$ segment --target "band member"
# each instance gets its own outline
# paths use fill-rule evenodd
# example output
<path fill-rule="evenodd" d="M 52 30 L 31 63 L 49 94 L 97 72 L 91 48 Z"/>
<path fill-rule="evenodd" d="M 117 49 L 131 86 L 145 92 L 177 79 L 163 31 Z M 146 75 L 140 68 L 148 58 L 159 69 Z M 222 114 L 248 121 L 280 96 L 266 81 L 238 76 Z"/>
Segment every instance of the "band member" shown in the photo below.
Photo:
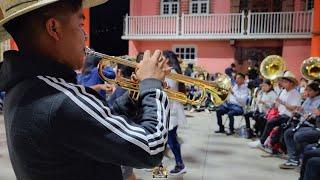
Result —
<path fill-rule="evenodd" d="M 78 84 L 89 87 L 97 91 L 102 98 L 106 99 L 106 95 L 108 91 L 109 94 L 112 89 L 111 89 L 110 85 L 106 84 L 99 76 L 98 69 L 98 65 L 101 59 L 101 58 L 91 55 L 87 55 L 85 59 L 85 62 L 81 73 L 77 75 L 77 78 Z M 106 66 L 108 67 L 104 68 L 103 72 L 106 77 L 110 79 L 114 79 L 116 75 L 111 66 Z"/>
<path fill-rule="evenodd" d="M 253 141 L 248 143 L 249 147 L 254 148 L 265 148 L 265 146 L 264 145 L 270 133 L 273 129 L 274 127 L 279 126 L 286 123 L 292 116 L 293 111 L 301 104 L 301 97 L 299 93 L 296 89 L 298 82 L 292 72 L 288 71 L 286 71 L 283 76 L 279 78 L 281 86 L 285 89 L 281 91 L 281 92 L 279 96 L 280 97 L 275 100 L 275 107 L 277 108 L 278 112 L 277 116 L 276 116 L 270 120 L 267 121 L 266 125 L 262 134 L 260 138 L 260 140 Z"/>
<path fill-rule="evenodd" d="M 285 131 L 284 136 L 285 143 L 287 148 L 287 151 L 289 156 L 288 161 L 280 165 L 280 169 L 293 169 L 299 165 L 300 157 L 303 152 L 304 148 L 309 144 L 316 143 L 320 137 L 320 131 L 316 130 L 316 128 L 312 126 L 306 125 L 302 125 L 301 129 L 298 126 L 289 128 Z M 306 122 L 314 120 L 317 115 L 313 112 L 320 106 L 320 88 L 318 83 L 313 82 L 306 86 L 305 93 L 307 98 L 302 105 L 297 107 L 297 111 L 302 114 L 301 120 Z M 313 122 L 309 122 L 310 124 Z"/>
<path fill-rule="evenodd" d="M 225 133 L 225 129 L 223 124 L 222 121 L 222 115 L 227 114 L 229 118 L 229 125 L 230 131 L 225 134 L 230 135 L 235 134 L 234 129 L 234 116 L 241 115 L 244 113 L 244 107 L 248 98 L 249 94 L 249 90 L 244 82 L 245 82 L 245 75 L 239 72 L 236 76 L 236 83 L 233 87 L 230 95 L 228 101 L 218 107 L 216 116 L 217 118 L 217 123 L 219 126 L 219 130 L 215 131 L 215 133 Z"/>
<path fill-rule="evenodd" d="M 127 93 L 113 105 L 121 105 L 116 112 L 108 107 L 105 102 L 97 92 L 92 89 L 76 84 L 76 74 L 73 70 L 82 68 L 85 52 L 85 41 L 88 36 L 84 30 L 84 17 L 82 7 L 91 7 L 105 2 L 107 0 L 43 0 L 33 1 L 11 0 L 2 0 L 0 6 L 4 17 L 0 22 L 0 41 L 7 39 L 9 33 L 18 45 L 20 51 L 10 51 L 5 53 L 5 61 L 1 64 L 0 77 L 0 90 L 6 92 L 6 97 L 4 103 L 4 115 L 9 153 L 13 168 L 18 180 L 69 180 L 74 179 L 81 180 L 122 179 L 120 165 L 141 168 L 153 167 L 158 165 L 162 160 L 167 141 L 168 117 L 168 98 L 162 90 L 162 83 L 166 74 L 164 67 L 168 60 L 161 60 L 161 53 L 158 49 L 152 56 L 149 50 L 144 53 L 144 59 L 139 63 L 136 75 L 140 82 L 140 96 L 138 102 L 133 101 Z M 135 123 L 122 114 L 135 113 L 136 109 L 131 108 L 129 112 L 122 112 L 127 106 L 141 108 L 142 112 L 141 118 Z"/>

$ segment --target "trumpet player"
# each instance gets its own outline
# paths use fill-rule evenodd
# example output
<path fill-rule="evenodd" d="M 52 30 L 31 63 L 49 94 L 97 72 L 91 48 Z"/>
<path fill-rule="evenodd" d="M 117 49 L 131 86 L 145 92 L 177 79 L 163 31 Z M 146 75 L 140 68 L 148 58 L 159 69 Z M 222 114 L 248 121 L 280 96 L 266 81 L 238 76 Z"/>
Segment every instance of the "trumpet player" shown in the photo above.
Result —
<path fill-rule="evenodd" d="M 6 92 L 6 98 L 4 102 L 4 119 L 6 126 L 7 141 L 11 161 L 17 180 L 69 180 L 73 179 L 82 180 L 99 180 L 103 179 L 122 180 L 120 165 L 140 168 L 157 166 L 161 161 L 167 144 L 168 124 L 168 99 L 161 86 L 166 74 L 163 68 L 168 61 L 164 60 L 160 61 L 161 53 L 158 49 L 151 57 L 150 51 L 146 51 L 143 59 L 138 66 L 137 77 L 140 81 L 140 94 L 139 101 L 135 102 L 126 94 L 118 99 L 118 106 L 117 111 L 108 107 L 105 101 L 92 89 L 76 84 L 76 74 L 73 70 L 82 68 L 85 52 L 85 42 L 88 36 L 83 27 L 84 23 L 83 7 L 90 7 L 106 2 L 106 0 L 42 0 L 32 1 L 10 0 L 1 0 L 0 7 L 4 16 L 0 23 L 0 42 L 7 39 L 11 35 L 19 47 L 19 51 L 10 51 L 5 54 L 5 61 L 1 64 L 0 77 L 0 90 Z M 129 112 L 127 106 L 143 109 L 140 119 L 135 123 L 122 114 L 134 113 L 137 109 L 131 108 Z"/>

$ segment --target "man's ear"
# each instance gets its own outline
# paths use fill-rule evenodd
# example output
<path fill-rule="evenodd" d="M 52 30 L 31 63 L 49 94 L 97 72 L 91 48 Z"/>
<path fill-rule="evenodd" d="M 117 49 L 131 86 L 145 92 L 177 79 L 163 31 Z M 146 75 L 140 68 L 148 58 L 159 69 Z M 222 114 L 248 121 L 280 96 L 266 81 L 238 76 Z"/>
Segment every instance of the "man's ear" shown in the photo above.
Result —
<path fill-rule="evenodd" d="M 46 28 L 46 31 L 50 37 L 51 37 L 55 40 L 57 41 L 61 39 L 62 35 L 61 28 L 61 24 L 58 20 L 54 18 L 51 18 L 47 20 L 45 24 Z"/>

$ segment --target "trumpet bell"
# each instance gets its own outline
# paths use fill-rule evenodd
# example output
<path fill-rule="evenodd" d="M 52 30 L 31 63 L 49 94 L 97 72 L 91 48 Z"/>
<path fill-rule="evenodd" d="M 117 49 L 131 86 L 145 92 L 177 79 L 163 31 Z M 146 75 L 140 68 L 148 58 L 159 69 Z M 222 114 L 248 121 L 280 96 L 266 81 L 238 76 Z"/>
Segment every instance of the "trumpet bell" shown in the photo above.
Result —
<path fill-rule="evenodd" d="M 300 71 L 303 77 L 309 80 L 319 79 L 320 77 L 320 57 L 311 57 L 305 60 L 304 60 L 301 66 Z"/>
<path fill-rule="evenodd" d="M 262 62 L 260 66 L 260 71 L 262 76 L 267 79 L 274 80 L 282 75 L 285 70 L 285 66 L 283 58 L 279 56 L 275 55 L 269 55 L 271 56 L 267 56 Z"/>

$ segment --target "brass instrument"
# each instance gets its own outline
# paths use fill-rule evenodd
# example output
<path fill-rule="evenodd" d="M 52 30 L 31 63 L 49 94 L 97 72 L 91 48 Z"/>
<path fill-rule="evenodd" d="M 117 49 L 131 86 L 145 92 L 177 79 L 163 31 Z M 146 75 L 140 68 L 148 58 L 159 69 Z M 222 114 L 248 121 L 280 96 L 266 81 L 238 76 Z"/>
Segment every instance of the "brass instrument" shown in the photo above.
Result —
<path fill-rule="evenodd" d="M 216 81 L 211 82 L 192 78 L 179 74 L 170 73 L 167 78 L 183 83 L 196 86 L 202 90 L 201 97 L 197 100 L 188 99 L 185 93 L 180 92 L 167 88 L 164 89 L 170 99 L 178 101 L 184 104 L 198 105 L 205 101 L 206 97 L 206 92 L 209 92 L 211 95 L 211 99 L 214 104 L 218 105 L 223 103 L 227 98 L 229 94 L 231 87 L 231 80 L 225 75 L 221 75 Z M 100 61 L 98 70 L 100 78 L 110 84 L 115 84 L 134 93 L 134 94 L 138 94 L 139 90 L 139 83 L 130 79 L 122 78 L 116 78 L 115 80 L 109 79 L 103 74 L 103 70 L 106 66 L 114 64 L 122 64 L 133 68 L 137 68 L 137 63 L 130 61 L 117 57 L 111 56 L 96 52 L 86 47 L 86 53 L 89 55 L 94 55 L 103 59 Z"/>
<path fill-rule="evenodd" d="M 320 57 L 311 57 L 305 60 L 304 60 L 301 66 L 300 71 L 303 77 L 309 80 L 319 79 L 320 77 Z"/>
<path fill-rule="evenodd" d="M 270 80 L 274 80 L 283 75 L 283 73 L 285 70 L 285 66 L 283 58 L 279 56 L 275 55 L 269 55 L 271 56 L 267 56 L 262 62 L 260 66 L 260 72 L 263 77 Z"/>

